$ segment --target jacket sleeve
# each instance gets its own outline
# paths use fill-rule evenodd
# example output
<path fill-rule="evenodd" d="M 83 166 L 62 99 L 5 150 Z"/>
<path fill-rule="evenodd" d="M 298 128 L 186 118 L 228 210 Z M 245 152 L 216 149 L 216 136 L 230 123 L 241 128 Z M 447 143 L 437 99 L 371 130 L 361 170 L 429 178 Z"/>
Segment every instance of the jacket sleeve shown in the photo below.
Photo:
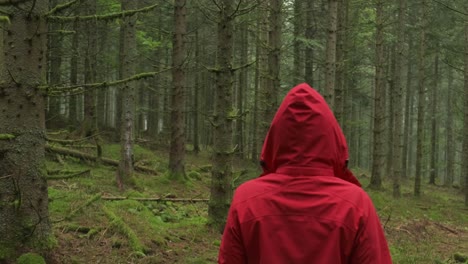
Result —
<path fill-rule="evenodd" d="M 232 205 L 229 211 L 226 225 L 223 234 L 220 248 L 218 258 L 218 264 L 240 264 L 247 263 L 243 244 L 240 231 L 240 225 L 238 220 L 237 213 Z"/>
<path fill-rule="evenodd" d="M 367 217 L 362 220 L 360 229 L 355 240 L 355 244 L 351 256 L 351 264 L 392 264 L 392 262 L 388 246 L 385 237 L 384 232 L 377 214 L 371 202 L 369 201 L 370 205 L 368 207 Z"/>

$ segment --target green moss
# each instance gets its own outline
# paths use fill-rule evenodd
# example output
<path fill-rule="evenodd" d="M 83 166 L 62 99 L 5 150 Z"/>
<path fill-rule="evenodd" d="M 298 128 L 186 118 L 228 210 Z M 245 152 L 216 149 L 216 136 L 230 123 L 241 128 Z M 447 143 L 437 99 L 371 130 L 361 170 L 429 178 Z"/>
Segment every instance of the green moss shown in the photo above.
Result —
<path fill-rule="evenodd" d="M 0 134 L 0 140 L 6 140 L 15 139 L 13 138 L 17 137 L 11 134 Z"/>
<path fill-rule="evenodd" d="M 201 174 L 199 172 L 195 171 L 190 171 L 187 175 L 189 178 L 197 180 L 201 180 Z"/>
<path fill-rule="evenodd" d="M 46 263 L 43 257 L 37 254 L 33 253 L 28 253 L 21 255 L 17 260 L 17 264 L 46 264 Z"/>
<path fill-rule="evenodd" d="M 12 249 L 11 244 L 6 244 L 0 243 L 0 263 L 3 260 L 10 258 L 14 253 L 13 248 Z"/>
<path fill-rule="evenodd" d="M 107 215 L 110 220 L 112 225 L 120 232 L 128 238 L 130 246 L 134 252 L 137 256 L 145 256 L 145 248 L 140 240 L 134 231 L 127 225 L 123 219 L 119 217 L 113 212 L 111 210 L 104 206 L 103 209 L 104 213 Z"/>

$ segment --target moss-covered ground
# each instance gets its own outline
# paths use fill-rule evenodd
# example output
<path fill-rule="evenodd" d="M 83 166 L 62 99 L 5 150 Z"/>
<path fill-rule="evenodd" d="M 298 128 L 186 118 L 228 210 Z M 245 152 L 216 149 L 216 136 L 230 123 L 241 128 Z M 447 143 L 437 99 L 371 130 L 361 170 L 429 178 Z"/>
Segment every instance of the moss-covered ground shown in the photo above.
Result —
<path fill-rule="evenodd" d="M 165 197 L 172 198 L 209 198 L 209 155 L 204 152 L 197 155 L 188 153 L 186 168 L 189 181 L 170 181 L 167 176 L 167 151 L 152 151 L 136 145 L 135 152 L 135 161 L 156 170 L 159 175 L 135 174 L 135 187 L 119 191 L 115 182 L 115 167 L 99 165 L 74 158 L 49 155 L 47 166 L 48 171 L 77 171 L 90 169 L 92 174 L 70 179 L 49 181 L 49 210 L 58 244 L 53 253 L 53 258 L 60 263 L 215 263 L 221 236 L 207 227 L 207 202 L 138 201 L 134 200 L 104 200 L 103 197 L 120 196 L 131 198 Z M 392 198 L 390 189 L 379 191 L 367 190 L 373 200 L 381 218 L 389 243 L 394 263 L 456 263 L 453 256 L 457 253 L 468 255 L 468 210 L 463 205 L 463 197 L 459 190 L 427 185 L 423 185 L 423 195 L 419 198 L 412 197 L 412 181 L 407 181 L 403 183 L 403 196 L 398 201 Z M 236 160 L 234 170 L 240 176 L 233 185 L 237 185 L 258 174 L 258 167 L 249 161 Z M 110 158 L 119 159 L 119 145 L 106 145 L 103 150 L 103 155 Z M 365 187 L 370 179 L 364 177 L 359 177 Z"/>

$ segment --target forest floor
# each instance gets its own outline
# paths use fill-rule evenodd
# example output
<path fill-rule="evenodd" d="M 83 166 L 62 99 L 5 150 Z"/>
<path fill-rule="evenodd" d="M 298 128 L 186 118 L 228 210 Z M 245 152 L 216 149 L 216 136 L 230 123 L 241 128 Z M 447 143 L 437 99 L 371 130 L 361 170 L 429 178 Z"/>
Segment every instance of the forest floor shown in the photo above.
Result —
<path fill-rule="evenodd" d="M 209 198 L 209 156 L 205 152 L 195 155 L 189 153 L 187 157 L 186 170 L 190 180 L 183 182 L 169 180 L 166 173 L 167 161 L 167 152 L 161 151 L 154 152 L 140 146 L 135 146 L 135 162 L 157 170 L 158 175 L 135 173 L 135 188 L 120 192 L 114 180 L 117 168 L 48 153 L 47 170 L 68 174 L 89 169 L 91 174 L 69 179 L 49 180 L 49 209 L 54 231 L 58 244 L 50 256 L 58 263 L 179 263 L 188 264 L 216 262 L 221 236 L 207 227 L 207 202 L 145 201 L 136 199 L 157 197 L 166 198 Z M 434 186 L 424 185 L 422 197 L 416 199 L 412 194 L 412 182 L 403 183 L 403 197 L 397 201 L 392 198 L 390 188 L 380 191 L 366 190 L 371 197 L 378 211 L 388 239 L 394 263 L 456 263 L 454 256 L 458 253 L 468 255 L 468 211 L 463 204 L 463 196 L 459 190 Z M 239 175 L 238 184 L 258 174 L 258 168 L 249 161 L 237 161 L 234 170 Z M 119 145 L 104 145 L 103 156 L 115 159 L 119 158 Z M 366 177 L 362 176 L 358 179 L 366 186 L 370 180 Z M 130 198 L 125 200 L 105 200 L 116 196 Z M 356 175 L 365 175 L 361 170 Z"/>

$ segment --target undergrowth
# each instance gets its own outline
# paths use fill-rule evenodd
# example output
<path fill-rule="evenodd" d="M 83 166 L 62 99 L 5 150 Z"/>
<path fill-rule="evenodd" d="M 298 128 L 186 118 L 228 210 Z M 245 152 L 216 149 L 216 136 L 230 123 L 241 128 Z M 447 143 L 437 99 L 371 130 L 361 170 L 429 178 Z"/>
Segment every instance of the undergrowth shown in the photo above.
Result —
<path fill-rule="evenodd" d="M 46 166 L 49 171 L 78 171 L 91 170 L 90 175 L 76 178 L 49 181 L 49 208 L 55 234 L 60 242 L 55 254 L 60 263 L 215 263 L 221 235 L 207 227 L 207 204 L 188 202 L 120 200 L 103 200 L 102 197 L 148 198 L 152 197 L 181 198 L 209 198 L 210 168 L 209 154 L 205 151 L 197 155 L 188 154 L 186 165 L 187 179 L 183 181 L 173 181 L 168 177 L 166 152 L 154 152 L 137 145 L 135 149 L 135 161 L 152 168 L 157 171 L 157 175 L 135 173 L 135 187 L 120 191 L 115 182 L 115 168 L 92 163 L 62 156 L 59 163 L 56 156 L 50 156 Z M 371 197 L 379 214 L 387 236 L 394 263 L 455 263 L 454 254 L 466 255 L 468 251 L 468 212 L 463 205 L 462 195 L 451 189 L 436 186 L 424 185 L 422 198 L 415 198 L 412 194 L 412 180 L 402 182 L 402 196 L 399 200 L 392 199 L 390 187 L 381 191 L 366 190 Z M 233 188 L 259 174 L 258 166 L 249 161 L 235 160 Z M 103 153 L 105 157 L 119 159 L 120 148 L 117 144 L 104 145 Z M 364 186 L 368 186 L 369 178 L 361 176 L 360 180 Z M 389 182 L 384 186 L 392 186 Z"/>

